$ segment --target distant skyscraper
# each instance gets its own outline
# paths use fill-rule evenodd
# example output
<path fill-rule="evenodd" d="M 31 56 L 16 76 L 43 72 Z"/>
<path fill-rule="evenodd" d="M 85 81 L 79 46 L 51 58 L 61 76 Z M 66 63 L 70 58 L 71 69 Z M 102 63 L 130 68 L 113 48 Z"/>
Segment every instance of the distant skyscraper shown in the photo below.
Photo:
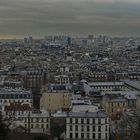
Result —
<path fill-rule="evenodd" d="M 71 37 L 66 37 L 65 40 L 66 45 L 69 46 L 70 46 L 72 41 Z"/>
<path fill-rule="evenodd" d="M 29 42 L 29 44 L 32 44 L 33 43 L 33 39 L 32 36 L 29 36 L 29 40 L 28 38 Z"/>
<path fill-rule="evenodd" d="M 23 41 L 25 43 L 23 44 L 28 44 L 28 38 L 25 37 Z"/>
<path fill-rule="evenodd" d="M 93 40 L 94 36 L 95 35 L 88 35 L 88 39 Z"/>

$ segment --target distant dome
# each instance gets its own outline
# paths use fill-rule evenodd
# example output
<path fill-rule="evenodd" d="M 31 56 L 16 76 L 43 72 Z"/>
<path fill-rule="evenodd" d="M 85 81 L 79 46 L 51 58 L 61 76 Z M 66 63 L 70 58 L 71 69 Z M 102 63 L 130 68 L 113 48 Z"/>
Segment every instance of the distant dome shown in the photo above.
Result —
<path fill-rule="evenodd" d="M 79 82 L 83 83 L 87 83 L 87 81 L 83 79 Z"/>

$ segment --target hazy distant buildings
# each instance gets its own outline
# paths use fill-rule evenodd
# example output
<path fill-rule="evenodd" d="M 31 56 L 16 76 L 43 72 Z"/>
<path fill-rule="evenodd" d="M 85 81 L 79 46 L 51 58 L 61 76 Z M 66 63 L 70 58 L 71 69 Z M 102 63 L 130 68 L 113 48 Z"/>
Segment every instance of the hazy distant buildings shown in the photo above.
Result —
<path fill-rule="evenodd" d="M 34 41 L 32 36 L 28 36 L 30 37 L 26 37 L 23 39 L 23 43 L 26 45 L 33 45 Z"/>
<path fill-rule="evenodd" d="M 71 37 L 65 37 L 65 42 L 67 46 L 71 46 L 72 42 L 72 41 Z"/>

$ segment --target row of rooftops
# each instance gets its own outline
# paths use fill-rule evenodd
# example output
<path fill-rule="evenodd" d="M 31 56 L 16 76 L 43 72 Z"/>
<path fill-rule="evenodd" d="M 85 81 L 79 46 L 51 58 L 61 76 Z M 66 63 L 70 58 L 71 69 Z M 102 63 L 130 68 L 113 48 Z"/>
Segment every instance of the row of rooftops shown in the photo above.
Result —
<path fill-rule="evenodd" d="M 91 82 L 93 83 L 88 83 L 88 85 L 93 86 L 123 86 L 124 84 L 124 82 Z"/>
<path fill-rule="evenodd" d="M 0 94 L 31 94 L 33 93 L 29 90 L 16 89 L 10 88 L 0 88 Z"/>
<path fill-rule="evenodd" d="M 126 91 L 128 92 L 124 91 L 126 92 L 113 92 L 110 94 L 109 92 L 107 95 L 107 92 L 104 96 L 105 99 L 107 99 L 112 102 L 123 102 L 124 100 L 124 102 L 128 100 L 136 100 L 137 98 L 140 94 L 140 93 L 131 91 Z"/>
<path fill-rule="evenodd" d="M 53 92 L 51 93 L 55 92 L 54 93 L 61 91 L 59 92 L 70 92 L 72 87 L 72 85 L 70 84 L 51 84 L 49 85 L 48 86 L 48 92 Z"/>
<path fill-rule="evenodd" d="M 128 100 L 122 95 L 120 94 L 106 94 L 105 97 L 105 99 L 109 99 L 109 101 L 114 102 L 124 102 Z"/>
<path fill-rule="evenodd" d="M 91 91 L 93 91 L 93 87 L 96 86 L 122 86 L 120 87 L 124 86 L 128 86 L 133 88 L 137 90 L 138 92 L 140 89 L 140 83 L 138 82 L 131 81 L 115 82 L 98 82 L 88 83 L 84 81 L 83 84 L 82 86 L 81 84 L 81 88 L 83 87 L 84 90 L 89 93 Z M 67 92 L 65 91 L 69 92 L 73 90 L 71 89 L 75 86 L 79 86 L 78 85 L 66 84 L 49 84 L 48 87 L 48 92 L 55 92 L 64 91 Z M 28 91 L 20 88 L 15 89 L 9 88 L 0 88 L 0 94 L 4 93 L 8 94 L 9 93 L 19 93 L 26 94 L 24 93 L 28 94 L 26 93 L 30 94 L 31 92 L 32 91 Z M 21 82 L 16 82 L 19 83 Z"/>
<path fill-rule="evenodd" d="M 101 111 L 96 111 L 98 112 L 70 112 L 67 114 L 69 118 L 70 117 L 81 118 L 83 117 L 84 118 L 107 118 L 108 116 L 105 112 Z"/>
<path fill-rule="evenodd" d="M 52 113 L 50 114 L 49 112 L 45 111 L 46 112 L 34 113 L 30 113 L 22 115 L 20 116 L 23 117 L 28 117 L 28 116 L 37 118 L 42 117 L 62 117 L 66 118 L 64 117 L 75 118 L 108 118 L 108 116 L 105 112 L 101 111 L 95 112 L 62 112 Z"/>
<path fill-rule="evenodd" d="M 135 88 L 135 89 L 140 91 L 140 82 L 138 81 L 125 80 L 125 84 L 131 87 Z"/>

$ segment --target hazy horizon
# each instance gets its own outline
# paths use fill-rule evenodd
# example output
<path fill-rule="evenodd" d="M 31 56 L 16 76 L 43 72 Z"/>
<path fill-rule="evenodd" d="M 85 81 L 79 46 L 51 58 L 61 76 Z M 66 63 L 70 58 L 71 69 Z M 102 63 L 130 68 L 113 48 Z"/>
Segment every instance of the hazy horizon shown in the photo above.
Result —
<path fill-rule="evenodd" d="M 132 1 L 128 0 L 0 0 L 0 38 L 21 38 L 31 35 L 37 37 L 42 37 L 46 35 L 52 35 L 59 34 L 70 35 L 77 36 L 75 35 L 84 36 L 90 34 L 98 35 L 103 34 L 110 36 L 140 36 L 140 14 L 139 16 L 140 10 L 140 0 L 134 0 Z"/>

